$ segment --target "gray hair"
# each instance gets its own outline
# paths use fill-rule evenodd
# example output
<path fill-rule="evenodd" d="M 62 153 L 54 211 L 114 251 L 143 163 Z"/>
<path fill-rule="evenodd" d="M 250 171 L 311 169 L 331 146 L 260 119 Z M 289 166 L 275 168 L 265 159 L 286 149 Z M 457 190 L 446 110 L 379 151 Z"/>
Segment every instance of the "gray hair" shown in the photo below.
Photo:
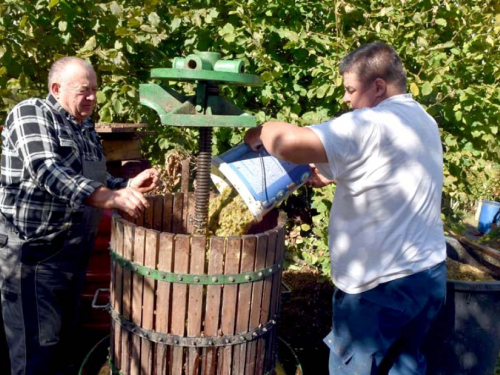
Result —
<path fill-rule="evenodd" d="M 92 65 L 85 60 L 77 57 L 62 57 L 54 62 L 51 66 L 49 71 L 48 80 L 48 88 L 51 93 L 51 85 L 55 82 L 60 83 L 65 70 L 67 66 L 72 65 L 79 65 L 89 69 L 93 69 Z"/>
<path fill-rule="evenodd" d="M 351 52 L 341 60 L 339 68 L 342 75 L 347 72 L 355 74 L 362 81 L 366 83 L 373 82 L 375 79 L 380 78 L 393 85 L 403 92 L 406 92 L 406 75 L 400 58 L 394 48 L 379 41 L 364 45 Z"/>

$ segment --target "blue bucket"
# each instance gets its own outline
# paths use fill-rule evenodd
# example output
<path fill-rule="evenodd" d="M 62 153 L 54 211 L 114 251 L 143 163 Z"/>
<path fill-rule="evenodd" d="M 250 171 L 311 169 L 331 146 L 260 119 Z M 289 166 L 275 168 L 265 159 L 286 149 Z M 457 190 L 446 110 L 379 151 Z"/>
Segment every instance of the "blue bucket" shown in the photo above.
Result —
<path fill-rule="evenodd" d="M 245 144 L 240 144 L 220 155 L 212 158 L 212 178 L 218 190 L 222 191 L 224 187 L 231 186 L 235 188 L 246 204 L 252 214 L 257 220 L 261 220 L 264 215 L 271 210 L 307 181 L 311 175 L 311 168 L 307 165 L 299 165 L 280 160 L 272 156 L 264 148 L 257 153 Z"/>
<path fill-rule="evenodd" d="M 492 224 L 498 225 L 500 220 L 500 214 L 498 214 L 500 211 L 500 203 L 492 201 L 483 200 L 478 224 L 478 228 L 477 228 L 480 233 L 486 234 L 490 232 L 492 228 Z"/>

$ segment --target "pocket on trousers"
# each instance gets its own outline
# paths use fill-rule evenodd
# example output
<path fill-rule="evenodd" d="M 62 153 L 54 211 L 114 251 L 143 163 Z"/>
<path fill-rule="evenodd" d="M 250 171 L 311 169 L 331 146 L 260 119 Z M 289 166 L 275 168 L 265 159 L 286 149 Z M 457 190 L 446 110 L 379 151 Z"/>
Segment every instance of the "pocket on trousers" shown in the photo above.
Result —
<path fill-rule="evenodd" d="M 345 365 L 349 363 L 352 358 L 354 354 L 354 350 L 350 344 L 342 341 L 345 340 L 340 340 L 334 336 L 333 331 L 332 330 L 324 339 L 325 344 L 329 347 L 331 352 Z"/>
<path fill-rule="evenodd" d="M 62 317 L 67 309 L 67 306 L 72 297 L 69 290 L 72 274 L 57 268 L 52 265 L 39 264 L 36 268 L 35 282 L 37 295 L 36 301 L 38 318 L 39 344 L 42 346 L 48 346 L 53 345 L 59 342 L 62 323 Z"/>

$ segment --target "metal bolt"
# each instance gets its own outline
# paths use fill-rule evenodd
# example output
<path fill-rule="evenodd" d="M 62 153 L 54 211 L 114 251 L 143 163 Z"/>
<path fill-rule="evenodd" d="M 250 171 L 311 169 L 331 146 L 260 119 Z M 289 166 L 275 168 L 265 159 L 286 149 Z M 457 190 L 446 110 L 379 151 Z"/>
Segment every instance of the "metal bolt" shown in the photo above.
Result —
<path fill-rule="evenodd" d="M 245 341 L 245 337 L 244 336 L 240 336 L 240 339 L 241 341 Z"/>
<path fill-rule="evenodd" d="M 164 274 L 161 275 L 162 279 L 166 279 L 166 275 Z"/>
<path fill-rule="evenodd" d="M 177 346 L 179 344 L 179 340 L 174 340 L 174 342 Z"/>
<path fill-rule="evenodd" d="M 195 278 L 194 276 L 194 281 L 196 282 L 200 282 L 200 278 L 196 276 Z"/>
<path fill-rule="evenodd" d="M 179 275 L 178 277 L 178 281 L 182 281 L 183 279 L 183 277 Z"/>
<path fill-rule="evenodd" d="M 273 272 L 273 269 L 271 268 L 269 268 L 268 272 L 271 273 Z"/>
<path fill-rule="evenodd" d="M 247 280 L 251 280 L 251 276 L 250 275 L 246 275 L 245 278 Z"/>
<path fill-rule="evenodd" d="M 137 270 L 139 269 L 136 265 L 135 270 L 135 271 L 139 271 Z"/>
<path fill-rule="evenodd" d="M 263 332 L 267 332 L 268 331 L 266 327 L 263 327 L 262 331 L 263 329 Z"/>
<path fill-rule="evenodd" d="M 149 269 L 147 272 L 147 275 L 150 275 L 151 273 L 151 271 Z"/>
<path fill-rule="evenodd" d="M 228 340 L 227 338 L 225 341 L 226 344 L 229 344 L 230 342 L 229 338 Z"/>
<path fill-rule="evenodd" d="M 229 277 L 229 281 L 232 282 L 236 281 L 235 280 L 235 278 L 233 277 Z"/>
<path fill-rule="evenodd" d="M 260 271 L 258 274 L 259 277 L 262 277 L 263 275 L 262 271 L 261 273 Z"/>
<path fill-rule="evenodd" d="M 164 341 L 163 338 L 160 337 L 159 340 L 160 344 L 161 343 Z"/>
<path fill-rule="evenodd" d="M 255 338 L 256 336 L 257 338 L 258 334 L 257 332 L 253 332 L 253 334 L 252 334 Z"/>
<path fill-rule="evenodd" d="M 197 112 L 201 112 L 203 109 L 201 105 L 196 105 L 195 109 L 196 109 Z"/>
<path fill-rule="evenodd" d="M 212 276 L 212 282 L 217 282 L 218 280 L 218 278 L 214 276 L 213 278 Z"/>

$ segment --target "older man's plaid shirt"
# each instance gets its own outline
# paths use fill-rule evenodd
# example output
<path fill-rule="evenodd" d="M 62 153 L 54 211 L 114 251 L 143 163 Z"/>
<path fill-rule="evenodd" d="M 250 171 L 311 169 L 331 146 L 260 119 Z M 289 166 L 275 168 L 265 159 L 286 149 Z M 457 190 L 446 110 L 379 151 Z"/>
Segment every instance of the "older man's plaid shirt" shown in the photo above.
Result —
<path fill-rule="evenodd" d="M 84 202 L 101 183 L 87 179 L 82 174 L 82 165 L 81 160 L 98 161 L 104 156 L 99 138 L 90 120 L 85 120 L 80 126 L 69 113 L 62 108 L 53 96 L 49 95 L 46 100 L 36 99 L 29 99 L 20 103 L 12 110 L 7 118 L 2 134 L 2 147 L 0 193 L 0 211 L 17 229 L 21 239 L 32 239 L 69 228 L 79 223 Z M 127 182 L 120 178 L 115 178 L 107 174 L 107 187 L 114 189 L 124 187 Z M 63 116 L 67 118 L 67 123 L 63 121 Z"/>

